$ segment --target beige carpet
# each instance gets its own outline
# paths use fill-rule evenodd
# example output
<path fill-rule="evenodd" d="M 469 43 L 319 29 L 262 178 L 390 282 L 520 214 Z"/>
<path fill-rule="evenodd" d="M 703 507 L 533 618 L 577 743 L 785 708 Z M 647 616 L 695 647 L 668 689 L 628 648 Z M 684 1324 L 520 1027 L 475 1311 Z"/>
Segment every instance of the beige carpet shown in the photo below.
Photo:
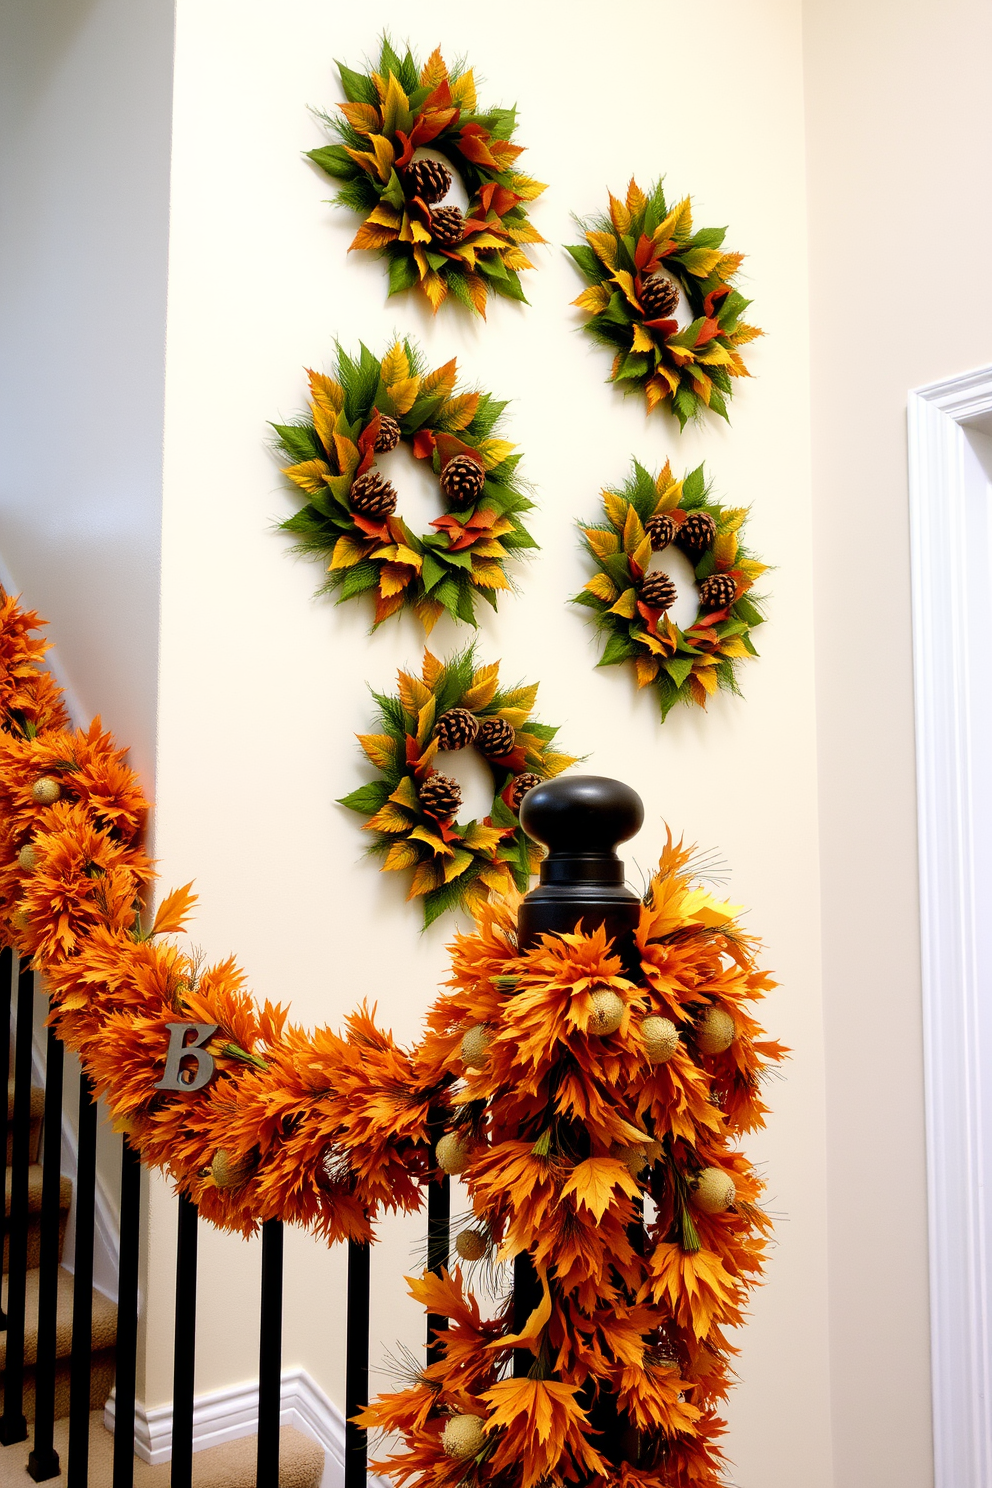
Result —
<path fill-rule="evenodd" d="M 254 1488 L 256 1443 L 253 1435 L 195 1453 L 193 1460 L 193 1488 Z M 324 1454 L 321 1448 L 293 1428 L 282 1427 L 280 1441 L 280 1488 L 318 1488 L 324 1469 Z M 89 1488 L 111 1488 L 113 1437 L 103 1426 L 102 1410 L 91 1413 L 89 1465 Z M 30 1435 L 28 1441 L 0 1449 L 0 1488 L 32 1488 L 33 1481 L 25 1469 L 32 1442 Z M 170 1463 L 154 1467 L 135 1459 L 134 1488 L 167 1488 L 170 1477 Z M 55 1425 L 55 1446 L 60 1455 L 62 1471 L 60 1477 L 51 1480 L 54 1485 L 65 1484 L 68 1453 L 68 1421 L 60 1420 Z"/>

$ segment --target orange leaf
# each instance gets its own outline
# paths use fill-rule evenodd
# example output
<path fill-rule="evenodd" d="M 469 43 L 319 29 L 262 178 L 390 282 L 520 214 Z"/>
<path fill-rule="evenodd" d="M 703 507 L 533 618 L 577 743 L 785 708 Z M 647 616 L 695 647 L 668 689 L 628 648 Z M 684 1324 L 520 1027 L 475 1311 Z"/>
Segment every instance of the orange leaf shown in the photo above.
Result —
<path fill-rule="evenodd" d="M 160 934 L 179 934 L 183 928 L 185 920 L 193 906 L 197 902 L 198 896 L 191 892 L 192 881 L 184 886 L 171 892 L 162 902 L 157 911 L 150 934 L 154 936 Z"/>
<path fill-rule="evenodd" d="M 617 1159 L 606 1157 L 593 1157 L 579 1163 L 562 1189 L 561 1200 L 571 1194 L 575 1195 L 577 1205 L 587 1208 L 598 1222 L 613 1202 L 614 1191 L 618 1189 L 636 1198 L 641 1190 L 625 1164 Z"/>

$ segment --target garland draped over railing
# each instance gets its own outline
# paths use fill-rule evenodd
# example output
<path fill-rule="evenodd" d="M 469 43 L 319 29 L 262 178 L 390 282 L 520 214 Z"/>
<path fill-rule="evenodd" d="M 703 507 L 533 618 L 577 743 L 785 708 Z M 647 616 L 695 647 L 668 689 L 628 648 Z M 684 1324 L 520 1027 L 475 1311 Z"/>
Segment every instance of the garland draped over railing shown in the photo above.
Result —
<path fill-rule="evenodd" d="M 54 1023 L 146 1164 L 163 1169 L 215 1225 L 248 1234 L 270 1217 L 305 1225 L 328 1240 L 368 1238 L 378 1213 L 419 1207 L 429 1167 L 428 1109 L 446 1110 L 448 1130 L 436 1147 L 439 1166 L 467 1184 L 475 1218 L 454 1244 L 467 1266 L 413 1281 L 413 1294 L 427 1312 L 447 1318 L 439 1360 L 412 1373 L 406 1388 L 375 1400 L 360 1417 L 363 1425 L 399 1434 L 403 1445 L 382 1467 L 418 1488 L 525 1488 L 595 1480 L 608 1488 L 717 1488 L 721 1478 L 719 1405 L 730 1387 L 733 1329 L 761 1272 L 769 1220 L 758 1206 L 762 1184 L 736 1143 L 763 1123 L 762 1076 L 786 1051 L 764 1038 L 748 1007 L 774 984 L 756 964 L 757 943 L 737 926 L 734 910 L 694 883 L 690 855 L 670 839 L 643 904 L 636 936 L 639 972 L 628 977 L 602 931 L 550 937 L 521 954 L 512 901 L 479 906 L 476 932 L 456 938 L 450 991 L 436 1001 L 420 1046 L 403 1052 L 364 1007 L 348 1018 L 344 1034 L 291 1026 L 282 1008 L 256 1005 L 233 958 L 208 968 L 172 941 L 194 901 L 189 885 L 166 897 L 147 927 L 141 901 L 154 874 L 141 842 L 147 804 L 124 756 L 96 720 L 88 731 L 71 731 L 57 686 L 43 669 L 37 617 L 0 592 L 0 936 L 44 973 Z M 515 1327 L 511 1301 L 486 1319 L 472 1290 L 472 1267 L 528 1254 L 541 1300 Z M 218 1073 L 201 1091 L 157 1092 L 175 1021 L 218 1025 L 209 1045 Z M 523 1349 L 534 1358 L 526 1376 L 510 1377 L 510 1360 Z"/>

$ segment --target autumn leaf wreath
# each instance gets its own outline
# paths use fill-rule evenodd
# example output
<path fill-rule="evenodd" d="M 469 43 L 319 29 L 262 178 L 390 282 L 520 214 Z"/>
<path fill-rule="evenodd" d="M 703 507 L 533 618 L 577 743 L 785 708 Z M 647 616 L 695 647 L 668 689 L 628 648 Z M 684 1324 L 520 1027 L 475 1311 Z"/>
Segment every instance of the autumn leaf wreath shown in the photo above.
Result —
<path fill-rule="evenodd" d="M 740 660 L 757 655 L 750 632 L 763 621 L 762 602 L 750 593 L 755 580 L 767 570 L 740 541 L 748 510 L 721 506 L 711 499 L 702 464 L 678 481 L 667 463 L 655 478 L 635 460 L 632 473 L 620 490 L 603 491 L 604 520 L 581 528 L 586 549 L 599 568 L 572 602 L 591 608 L 606 639 L 599 667 L 633 662 L 639 688 L 654 687 L 664 720 L 676 702 L 704 705 L 721 688 L 739 693 L 737 670 Z M 683 630 L 668 613 L 677 596 L 677 586 L 665 570 L 648 571 L 653 555 L 674 548 L 682 551 L 693 566 L 698 596 L 697 617 Z"/>
<path fill-rule="evenodd" d="M 364 828 L 375 835 L 370 852 L 383 856 L 382 871 L 413 869 L 409 898 L 423 898 L 425 926 L 458 904 L 474 912 L 491 896 L 526 891 L 542 852 L 525 834 L 519 822 L 520 803 L 526 791 L 575 764 L 575 758 L 548 748 L 558 730 L 532 718 L 538 684 L 503 689 L 499 685 L 499 662 L 477 667 L 472 647 L 444 663 L 425 650 L 421 677 L 399 671 L 397 696 L 373 695 L 378 706 L 379 732 L 358 736 L 361 747 L 380 775 L 344 797 L 340 803 L 369 817 Z M 493 804 L 483 820 L 461 823 L 455 819 L 463 800 L 458 782 L 435 767 L 440 754 L 472 747 L 484 758 L 493 776 Z"/>
<path fill-rule="evenodd" d="M 533 267 L 522 245 L 545 241 L 529 221 L 524 207 L 545 189 L 543 184 L 517 172 L 516 162 L 523 148 L 511 142 L 516 125 L 515 109 L 478 107 L 473 72 L 448 67 L 437 49 L 422 67 L 409 50 L 401 57 L 385 37 L 377 66 L 363 73 L 338 64 L 346 101 L 338 106 L 343 119 L 318 113 L 338 142 L 309 151 L 309 158 L 342 184 L 335 201 L 366 215 L 350 248 L 380 250 L 388 263 L 390 295 L 416 286 L 436 311 L 448 296 L 484 316 L 488 294 L 524 301 L 519 273 Z M 445 200 L 452 187 L 452 169 L 458 174 L 469 198 L 467 214 Z"/>
<path fill-rule="evenodd" d="M 581 223 L 586 242 L 567 249 L 590 286 L 573 302 L 591 316 L 585 327 L 594 340 L 615 352 L 609 380 L 627 391 L 643 391 L 649 410 L 668 403 L 682 426 L 708 408 L 725 418 L 735 379 L 749 375 L 740 349 L 763 333 L 741 319 L 750 303 L 734 285 L 744 255 L 723 250 L 726 228 L 694 229 L 690 197 L 668 209 L 661 180 L 646 194 L 632 178 L 624 202 L 610 194 L 610 213 Z M 687 313 L 681 325 L 677 313 L 681 305 Z"/>
<path fill-rule="evenodd" d="M 404 606 L 413 610 L 428 633 L 443 613 L 474 625 L 477 597 L 496 608 L 498 591 L 511 588 L 505 565 L 512 556 L 537 547 L 520 518 L 533 505 L 520 486 L 515 446 L 495 436 L 506 404 L 484 392 L 458 390 L 455 358 L 429 373 L 415 345 L 398 340 L 380 361 L 364 344 L 354 359 L 338 348 L 335 378 L 310 370 L 310 417 L 299 423 L 273 425 L 280 450 L 293 462 L 283 472 L 307 495 L 306 505 L 280 525 L 297 538 L 297 549 L 326 559 L 328 575 L 321 592 L 337 590 L 342 600 L 367 592 L 375 597 L 374 627 Z M 377 467 L 377 460 L 403 442 L 435 472 L 447 511 L 432 522 L 432 533 L 414 534 L 399 514 L 397 490 Z"/>

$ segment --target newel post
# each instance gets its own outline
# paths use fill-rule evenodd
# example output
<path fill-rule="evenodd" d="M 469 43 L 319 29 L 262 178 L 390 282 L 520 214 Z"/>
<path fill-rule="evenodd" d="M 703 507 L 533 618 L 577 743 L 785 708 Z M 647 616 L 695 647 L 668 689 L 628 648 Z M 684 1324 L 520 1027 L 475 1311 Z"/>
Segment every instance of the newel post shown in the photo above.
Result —
<path fill-rule="evenodd" d="M 518 940 L 521 951 L 530 948 L 545 934 L 569 934 L 579 926 L 587 933 L 605 925 L 627 973 L 635 972 L 638 962 L 633 936 L 638 920 L 641 900 L 624 884 L 624 865 L 615 852 L 617 846 L 636 834 L 643 822 L 644 810 L 640 797 L 628 785 L 608 777 L 573 775 L 542 783 L 524 795 L 519 816 L 526 833 L 549 850 L 541 866 L 540 884 L 523 899 L 518 916 Z M 542 1294 L 529 1254 L 521 1253 L 514 1262 L 514 1329 L 520 1331 Z M 533 1361 L 528 1349 L 515 1350 L 514 1374 L 526 1375 Z"/>

